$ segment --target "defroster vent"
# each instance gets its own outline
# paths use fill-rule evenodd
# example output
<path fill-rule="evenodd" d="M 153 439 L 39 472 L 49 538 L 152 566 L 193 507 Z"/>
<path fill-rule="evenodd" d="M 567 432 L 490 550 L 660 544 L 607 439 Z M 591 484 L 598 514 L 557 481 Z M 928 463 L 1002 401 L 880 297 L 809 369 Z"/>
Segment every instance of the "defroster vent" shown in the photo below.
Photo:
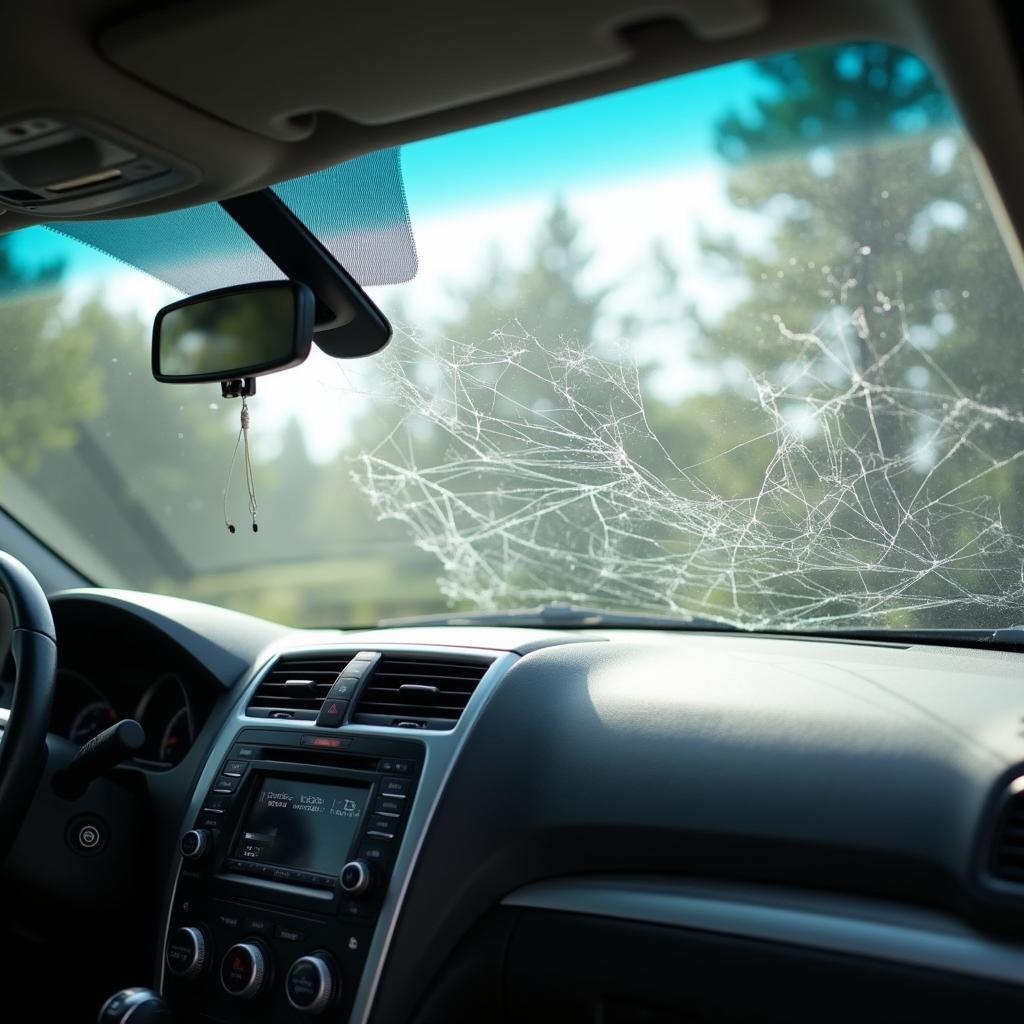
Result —
<path fill-rule="evenodd" d="M 451 656 L 434 658 L 426 656 L 386 653 L 363 690 L 352 719 L 354 723 L 430 729 L 450 729 L 454 727 L 491 662 L 480 658 Z"/>
<path fill-rule="evenodd" d="M 352 658 L 351 654 L 330 653 L 321 655 L 309 654 L 298 656 L 286 655 L 280 658 L 260 684 L 247 709 L 247 715 L 251 717 L 270 717 L 315 720 L 328 691 L 342 670 Z"/>

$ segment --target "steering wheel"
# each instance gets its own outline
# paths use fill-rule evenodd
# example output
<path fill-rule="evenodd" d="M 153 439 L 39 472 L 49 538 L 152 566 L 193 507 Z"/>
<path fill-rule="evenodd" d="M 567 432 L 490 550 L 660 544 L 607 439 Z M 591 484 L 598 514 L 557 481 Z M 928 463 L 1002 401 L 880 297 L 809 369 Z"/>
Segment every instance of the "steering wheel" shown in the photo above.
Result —
<path fill-rule="evenodd" d="M 57 654 L 55 627 L 47 598 L 40 584 L 26 566 L 7 553 L 0 551 L 0 590 L 10 607 L 12 625 L 11 650 L 16 668 L 13 696 L 6 723 L 1 716 L 2 741 L 0 745 L 0 865 L 4 860 L 15 840 L 46 763 L 46 740 L 55 685 Z"/>

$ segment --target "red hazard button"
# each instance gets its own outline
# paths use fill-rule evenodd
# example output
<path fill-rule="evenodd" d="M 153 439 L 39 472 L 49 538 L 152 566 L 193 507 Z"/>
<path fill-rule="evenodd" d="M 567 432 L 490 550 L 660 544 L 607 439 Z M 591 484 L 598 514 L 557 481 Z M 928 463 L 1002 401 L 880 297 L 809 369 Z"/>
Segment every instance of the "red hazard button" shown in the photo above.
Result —
<path fill-rule="evenodd" d="M 327 727 L 337 727 L 341 725 L 345 717 L 350 702 L 346 700 L 327 698 L 321 708 L 316 721 L 316 726 Z"/>

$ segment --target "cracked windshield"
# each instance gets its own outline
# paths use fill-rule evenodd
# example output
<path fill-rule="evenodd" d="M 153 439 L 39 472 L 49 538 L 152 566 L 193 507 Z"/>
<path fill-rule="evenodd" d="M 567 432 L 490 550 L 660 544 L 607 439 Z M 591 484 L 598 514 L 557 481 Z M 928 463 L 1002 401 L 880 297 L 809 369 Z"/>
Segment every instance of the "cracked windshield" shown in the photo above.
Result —
<path fill-rule="evenodd" d="M 568 604 L 717 618 L 746 628 L 993 627 L 1019 622 L 1024 601 L 1024 357 L 1019 346 L 1024 300 L 968 143 L 935 77 L 913 56 L 882 44 L 857 44 L 732 65 L 404 147 L 399 153 L 410 240 L 391 221 L 353 227 L 342 215 L 354 201 L 344 187 L 319 189 L 317 213 L 300 212 L 318 234 L 360 233 L 353 250 L 377 252 L 388 284 L 354 268 L 396 328 L 382 356 L 338 363 L 317 350 L 302 368 L 261 380 L 249 409 L 260 532 L 226 532 L 222 502 L 240 411 L 215 385 L 165 386 L 150 379 L 149 334 L 154 311 L 181 296 L 174 275 L 140 271 L 130 246 L 88 244 L 59 229 L 37 228 L 0 239 L 0 505 L 93 581 L 202 599 L 299 625 L 351 625 L 411 614 Z M 187 233 L 199 247 L 187 268 L 192 291 L 270 275 L 197 228 Z M 246 490 L 236 471 L 227 514 L 247 525 Z"/>

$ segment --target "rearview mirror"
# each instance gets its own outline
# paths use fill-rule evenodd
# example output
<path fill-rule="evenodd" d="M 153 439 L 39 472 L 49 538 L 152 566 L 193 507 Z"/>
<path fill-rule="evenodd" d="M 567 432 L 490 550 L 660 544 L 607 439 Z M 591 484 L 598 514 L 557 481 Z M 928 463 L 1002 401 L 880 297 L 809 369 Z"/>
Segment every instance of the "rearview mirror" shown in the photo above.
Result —
<path fill-rule="evenodd" d="M 175 383 L 221 382 L 264 375 L 298 365 L 308 357 L 313 336 L 315 299 L 310 287 L 298 282 L 285 280 L 240 285 L 199 294 L 164 307 L 156 315 L 153 333 L 152 366 L 154 377 L 160 382 Z"/>

